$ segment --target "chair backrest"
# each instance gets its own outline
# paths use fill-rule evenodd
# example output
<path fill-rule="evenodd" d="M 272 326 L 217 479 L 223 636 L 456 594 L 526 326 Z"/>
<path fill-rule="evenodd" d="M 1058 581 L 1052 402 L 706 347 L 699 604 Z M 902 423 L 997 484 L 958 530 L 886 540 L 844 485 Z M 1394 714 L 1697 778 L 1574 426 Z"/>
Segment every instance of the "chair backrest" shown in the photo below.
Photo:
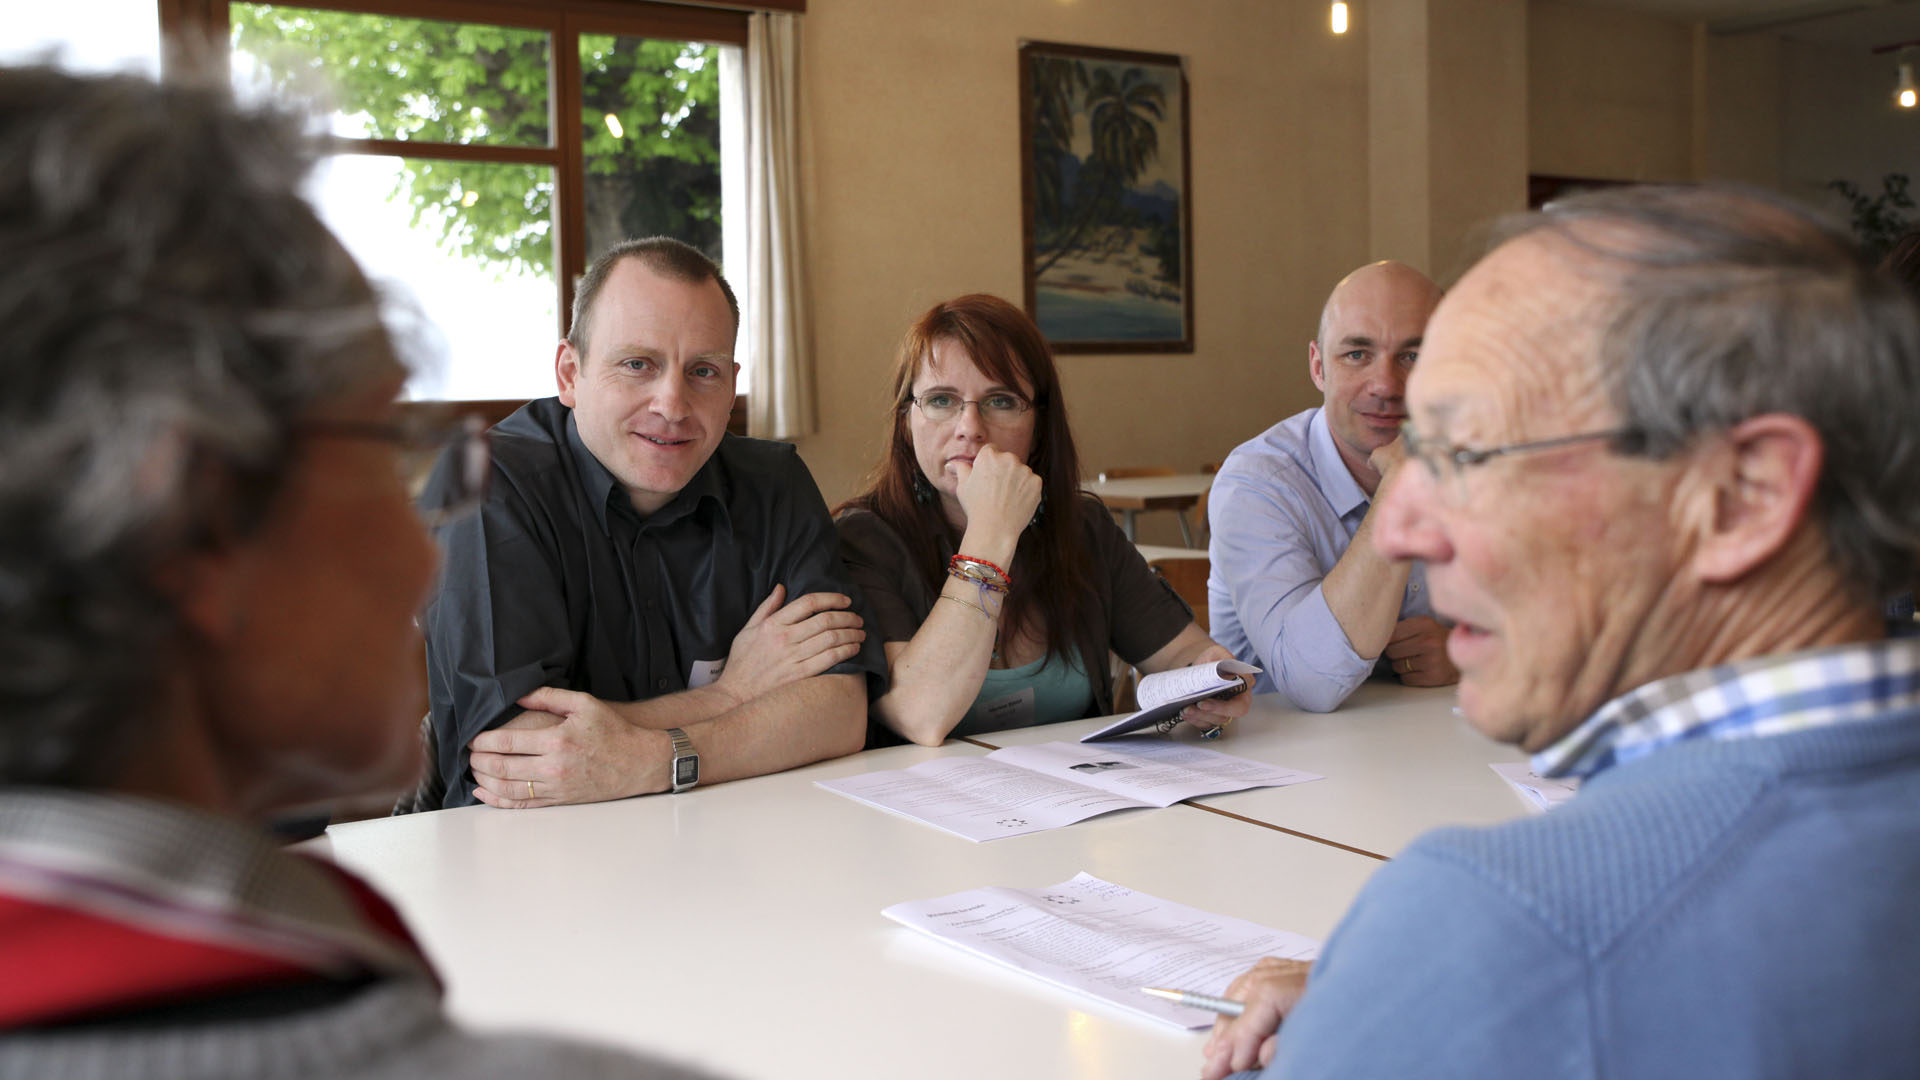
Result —
<path fill-rule="evenodd" d="M 1179 475 L 1172 466 L 1137 466 L 1112 468 L 1102 471 L 1099 475 L 1100 481 L 1146 477 L 1161 477 Z"/>
<path fill-rule="evenodd" d="M 1170 557 L 1151 560 L 1149 563 L 1188 604 L 1193 610 L 1196 622 L 1202 630 L 1209 630 L 1207 585 L 1210 569 L 1209 559 L 1202 553 L 1191 557 Z"/>

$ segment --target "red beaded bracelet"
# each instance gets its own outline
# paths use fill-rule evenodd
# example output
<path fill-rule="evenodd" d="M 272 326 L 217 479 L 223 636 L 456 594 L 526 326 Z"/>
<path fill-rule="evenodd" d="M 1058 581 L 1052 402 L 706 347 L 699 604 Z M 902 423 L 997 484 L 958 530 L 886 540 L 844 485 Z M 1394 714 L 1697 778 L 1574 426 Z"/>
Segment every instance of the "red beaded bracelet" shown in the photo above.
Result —
<path fill-rule="evenodd" d="M 949 559 L 948 571 L 949 575 L 1001 592 L 1010 591 L 1012 583 L 1011 577 L 1004 569 L 989 561 L 957 553 Z"/>

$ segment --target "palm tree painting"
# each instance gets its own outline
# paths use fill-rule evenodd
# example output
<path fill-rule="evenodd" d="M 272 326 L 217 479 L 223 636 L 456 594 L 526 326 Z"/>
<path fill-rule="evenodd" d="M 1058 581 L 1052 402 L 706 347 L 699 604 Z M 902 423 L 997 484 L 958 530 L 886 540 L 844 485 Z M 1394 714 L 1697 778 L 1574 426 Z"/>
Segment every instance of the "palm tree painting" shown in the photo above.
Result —
<path fill-rule="evenodd" d="M 1180 57 L 1030 42 L 1020 49 L 1027 307 L 1057 352 L 1189 352 L 1193 351 L 1187 127 L 1187 88 Z"/>

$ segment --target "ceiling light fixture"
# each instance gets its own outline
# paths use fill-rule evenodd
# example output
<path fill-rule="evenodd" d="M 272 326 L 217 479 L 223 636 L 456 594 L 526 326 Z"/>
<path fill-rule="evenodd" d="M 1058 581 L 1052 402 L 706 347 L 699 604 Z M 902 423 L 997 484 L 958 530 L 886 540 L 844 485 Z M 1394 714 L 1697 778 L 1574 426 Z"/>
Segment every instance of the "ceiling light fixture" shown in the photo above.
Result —
<path fill-rule="evenodd" d="M 1348 28 L 1348 4 L 1339 0 L 1335 0 L 1331 6 L 1331 30 L 1335 35 L 1347 33 Z"/>
<path fill-rule="evenodd" d="M 1895 54 L 1897 65 L 1897 81 L 1893 94 L 1895 104 L 1903 109 L 1913 109 L 1920 105 L 1920 85 L 1916 84 L 1914 72 L 1914 50 L 1920 47 L 1920 39 L 1910 39 L 1876 46 L 1869 51 L 1874 55 Z"/>

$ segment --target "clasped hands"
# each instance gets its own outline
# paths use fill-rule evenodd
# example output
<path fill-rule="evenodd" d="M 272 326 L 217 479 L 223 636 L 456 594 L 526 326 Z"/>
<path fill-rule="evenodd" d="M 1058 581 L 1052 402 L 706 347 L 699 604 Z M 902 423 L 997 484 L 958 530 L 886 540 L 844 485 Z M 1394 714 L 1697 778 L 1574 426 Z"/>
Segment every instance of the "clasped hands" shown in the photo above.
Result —
<path fill-rule="evenodd" d="M 667 790 L 672 750 L 665 723 L 650 723 L 636 713 L 646 703 L 614 704 L 579 691 L 544 686 L 517 700 L 523 711 L 499 727 L 476 735 L 469 745 L 476 798 L 491 806 L 516 809 L 605 800 Z M 839 593 L 810 593 L 787 603 L 785 586 L 777 584 L 731 643 L 723 672 L 713 685 L 696 692 L 708 695 L 707 708 L 690 708 L 676 726 L 689 727 L 790 683 L 817 675 L 856 656 L 865 637 L 860 617 L 850 610 L 851 598 Z"/>

